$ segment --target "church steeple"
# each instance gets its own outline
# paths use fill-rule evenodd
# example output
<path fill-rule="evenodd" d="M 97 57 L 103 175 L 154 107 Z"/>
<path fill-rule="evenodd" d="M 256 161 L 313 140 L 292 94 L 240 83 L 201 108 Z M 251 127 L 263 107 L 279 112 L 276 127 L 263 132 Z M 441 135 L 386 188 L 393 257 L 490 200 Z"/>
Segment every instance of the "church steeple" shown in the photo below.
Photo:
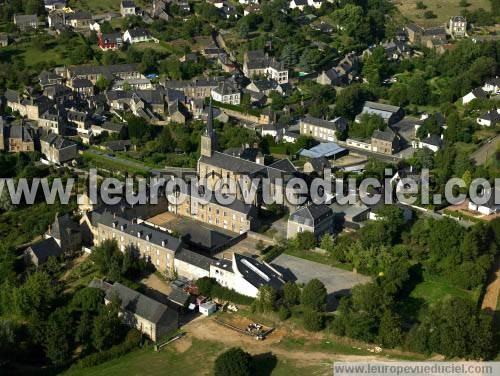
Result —
<path fill-rule="evenodd" d="M 201 149 L 200 151 L 202 156 L 211 157 L 213 150 L 215 146 L 215 135 L 213 129 L 213 117 L 212 100 L 210 100 L 207 123 L 206 129 L 204 133 L 201 137 Z"/>

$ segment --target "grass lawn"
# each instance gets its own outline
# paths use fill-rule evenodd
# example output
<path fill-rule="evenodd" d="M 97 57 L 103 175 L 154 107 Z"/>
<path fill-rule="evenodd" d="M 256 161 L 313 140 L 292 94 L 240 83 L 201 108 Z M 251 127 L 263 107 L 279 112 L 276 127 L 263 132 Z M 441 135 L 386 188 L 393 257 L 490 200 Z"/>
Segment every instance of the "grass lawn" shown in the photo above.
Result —
<path fill-rule="evenodd" d="M 121 0 L 70 0 L 68 6 L 73 8 L 86 10 L 92 12 L 99 12 L 120 11 L 120 6 Z M 136 5 L 140 7 L 144 7 L 147 1 L 143 0 L 135 0 Z"/>
<path fill-rule="evenodd" d="M 413 298 L 425 300 L 429 305 L 442 299 L 446 296 L 457 296 L 465 298 L 473 298 L 473 294 L 469 291 L 458 288 L 443 282 L 429 281 L 425 281 L 418 284 L 414 289 L 410 295 Z"/>
<path fill-rule="evenodd" d="M 135 351 L 124 356 L 94 367 L 80 370 L 69 370 L 64 374 L 68 376 L 95 376 L 104 375 L 108 376 L 135 375 L 141 375 L 146 374 L 151 376 L 158 375 L 212 375 L 213 363 L 216 357 L 226 349 L 222 343 L 192 339 L 192 346 L 184 352 L 178 352 L 170 345 L 158 352 L 154 352 L 152 348 L 148 348 Z M 331 365 L 317 365 L 313 367 L 302 368 L 298 369 L 289 359 L 277 359 L 270 354 L 261 354 L 256 357 L 256 365 L 257 369 L 255 374 L 262 375 L 289 376 L 307 374 L 326 375 L 331 373 Z"/>
<path fill-rule="evenodd" d="M 427 306 L 442 300 L 446 297 L 450 296 L 454 296 L 471 299 L 473 302 L 477 302 L 480 296 L 480 290 L 469 291 L 453 286 L 446 282 L 431 280 L 426 280 L 416 285 L 410 295 L 398 304 L 400 313 L 405 317 L 413 320 L 418 319 L 421 311 Z"/>
<path fill-rule="evenodd" d="M 2 49 L 0 56 L 1 61 L 3 56 L 6 58 L 13 56 L 18 56 L 22 57 L 24 62 L 28 67 L 32 67 L 40 63 L 51 62 L 51 65 L 64 65 L 69 63 L 66 58 L 66 54 L 63 50 L 63 48 L 57 45 L 57 42 L 54 38 L 53 43 L 46 44 L 44 48 L 38 48 L 36 45 L 36 36 L 33 41 L 25 41 L 10 45 Z"/>
<path fill-rule="evenodd" d="M 313 252 L 314 251 L 296 250 L 288 247 L 284 253 L 290 255 L 311 261 L 335 267 L 349 271 L 352 271 L 352 265 L 348 264 L 339 263 L 331 258 L 328 253 L 325 255 Z"/>
<path fill-rule="evenodd" d="M 139 174 L 144 176 L 148 176 L 148 173 L 145 169 L 137 167 L 133 167 L 129 164 L 119 160 L 120 159 L 112 159 L 103 155 L 100 155 L 85 151 L 83 153 L 83 158 L 88 165 L 99 169 L 103 169 L 109 172 L 119 172 L 131 174 Z"/>
<path fill-rule="evenodd" d="M 412 0 L 399 0 L 394 2 L 401 13 L 406 17 L 423 26 L 432 26 L 441 25 L 447 22 L 450 17 L 461 14 L 461 10 L 464 9 L 459 6 L 460 0 L 423 0 L 423 2 L 428 8 L 420 10 L 416 9 L 416 1 Z M 481 8 L 490 11 L 490 0 L 468 0 L 470 5 L 466 8 L 470 11 Z M 438 17 L 431 19 L 425 19 L 422 15 L 427 11 L 431 11 Z"/>

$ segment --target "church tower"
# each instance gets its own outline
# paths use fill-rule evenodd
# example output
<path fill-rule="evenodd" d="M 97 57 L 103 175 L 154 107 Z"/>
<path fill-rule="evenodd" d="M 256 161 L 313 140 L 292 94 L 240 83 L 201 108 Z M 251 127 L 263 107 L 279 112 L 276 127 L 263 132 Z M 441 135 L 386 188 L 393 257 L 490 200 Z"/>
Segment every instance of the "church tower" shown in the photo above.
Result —
<path fill-rule="evenodd" d="M 215 134 L 213 130 L 213 118 L 212 101 L 210 100 L 208 116 L 207 125 L 206 129 L 204 133 L 201 137 L 201 155 L 207 157 L 211 157 L 213 151 L 215 147 L 216 140 L 215 139 Z"/>

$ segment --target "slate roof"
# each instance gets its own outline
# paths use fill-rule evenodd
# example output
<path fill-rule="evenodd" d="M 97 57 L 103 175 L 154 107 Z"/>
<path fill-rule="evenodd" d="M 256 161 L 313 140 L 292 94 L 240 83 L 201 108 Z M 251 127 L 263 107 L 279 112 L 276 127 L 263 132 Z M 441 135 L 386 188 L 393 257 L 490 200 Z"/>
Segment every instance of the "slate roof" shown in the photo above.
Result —
<path fill-rule="evenodd" d="M 145 239 L 149 234 L 149 242 L 158 246 L 169 249 L 175 252 L 181 249 L 182 245 L 182 241 L 166 232 L 147 226 L 143 224 L 139 224 L 118 216 L 114 217 L 110 212 L 98 212 L 94 211 L 92 214 L 92 222 L 96 224 L 101 224 L 108 227 L 113 228 L 136 237 L 140 232 L 142 238 Z M 163 241 L 165 245 L 161 245 Z"/>
<path fill-rule="evenodd" d="M 299 209 L 295 212 L 290 215 L 290 221 L 300 223 L 311 227 L 329 217 L 333 216 L 333 212 L 327 205 L 323 204 L 318 205 L 312 204 L 305 207 Z"/>
<path fill-rule="evenodd" d="M 91 65 L 85 65 L 70 67 L 69 70 L 71 75 L 74 76 L 99 75 L 103 75 L 108 77 L 120 73 L 135 72 L 139 72 L 138 65 L 136 64 L 118 64 L 114 65 L 103 66 Z"/>
<path fill-rule="evenodd" d="M 100 125 L 100 127 L 104 130 L 112 132 L 116 132 L 119 133 L 125 126 L 126 125 L 122 123 L 118 123 L 107 121 Z"/>
<path fill-rule="evenodd" d="M 30 142 L 34 141 L 30 133 L 26 127 L 21 125 L 14 125 L 10 127 L 9 136 L 11 138 L 16 139 L 20 139 L 24 142 Z"/>
<path fill-rule="evenodd" d="M 493 86 L 500 86 L 500 77 L 493 77 L 495 78 L 491 78 L 486 81 L 485 84 Z"/>
<path fill-rule="evenodd" d="M 328 129 L 335 130 L 339 130 L 345 126 L 345 121 L 342 117 L 338 117 L 332 120 L 326 120 L 318 118 L 313 117 L 309 115 L 305 115 L 307 116 L 301 121 L 304 123 L 309 124 Z"/>
<path fill-rule="evenodd" d="M 54 238 L 51 237 L 38 242 L 29 247 L 27 250 L 32 250 L 37 259 L 39 264 L 41 264 L 47 261 L 48 257 L 56 257 L 62 254 L 62 250 L 57 243 Z"/>
<path fill-rule="evenodd" d="M 183 248 L 175 254 L 175 258 L 179 260 L 183 261 L 191 265 L 193 265 L 205 270 L 208 271 L 210 270 L 210 265 L 215 261 L 211 258 L 196 252 L 190 250 Z"/>
<path fill-rule="evenodd" d="M 40 141 L 46 142 L 52 147 L 58 150 L 59 150 L 70 147 L 75 145 L 77 144 L 59 135 L 53 133 L 49 133 L 41 137 Z"/>
<path fill-rule="evenodd" d="M 80 230 L 78 224 L 73 220 L 69 214 L 66 214 L 61 216 L 57 215 L 48 232 L 48 234 L 56 239 L 61 239 L 67 234 L 74 232 L 79 232 Z"/>
<path fill-rule="evenodd" d="M 279 170 L 287 172 L 293 173 L 297 172 L 297 170 L 293 164 L 289 159 L 281 159 L 269 165 L 269 167 L 278 169 Z"/>
<path fill-rule="evenodd" d="M 264 285 L 269 285 L 277 290 L 281 289 L 284 283 L 283 279 L 277 272 L 267 265 L 249 257 L 235 253 L 233 255 L 233 269 L 236 268 L 245 280 L 257 288 L 259 288 Z"/>
<path fill-rule="evenodd" d="M 135 314 L 140 317 L 152 323 L 157 324 L 165 320 L 172 322 L 178 322 L 178 314 L 172 309 L 165 305 L 160 303 L 155 300 L 148 297 L 119 283 L 115 282 L 111 288 L 106 291 L 106 300 L 110 300 L 116 293 L 121 300 L 122 309 Z"/>
<path fill-rule="evenodd" d="M 121 5 L 122 8 L 132 8 L 134 7 L 135 9 L 135 5 L 134 1 L 130 0 L 122 0 Z"/>
<path fill-rule="evenodd" d="M 423 144 L 432 145 L 432 146 L 441 147 L 441 146 L 443 142 L 440 136 L 435 134 L 433 134 L 422 140 L 422 142 Z"/>
<path fill-rule="evenodd" d="M 489 121 L 493 123 L 496 123 L 500 121 L 500 115 L 496 110 L 492 110 L 480 116 L 479 118 L 485 120 Z"/>
<path fill-rule="evenodd" d="M 93 85 L 91 81 L 87 79 L 76 78 L 72 80 L 72 87 L 76 89 L 81 88 L 93 87 Z"/>
<path fill-rule="evenodd" d="M 380 130 L 376 129 L 373 133 L 372 138 L 385 141 L 392 142 L 393 142 L 396 137 L 396 133 L 389 128 L 384 129 L 386 130 Z"/>
<path fill-rule="evenodd" d="M 16 25 L 24 27 L 25 26 L 29 26 L 38 22 L 38 19 L 36 14 L 30 14 L 26 15 L 22 14 L 17 14 L 15 15 L 14 16 L 14 20 Z"/>
<path fill-rule="evenodd" d="M 190 295 L 182 290 L 176 287 L 173 287 L 169 295 L 168 294 L 168 299 L 172 302 L 182 307 L 185 307 L 188 303 L 190 299 Z"/>
<path fill-rule="evenodd" d="M 129 29 L 128 32 L 133 39 L 138 38 L 150 37 L 150 33 L 147 29 L 141 28 L 136 28 L 134 29 Z"/>

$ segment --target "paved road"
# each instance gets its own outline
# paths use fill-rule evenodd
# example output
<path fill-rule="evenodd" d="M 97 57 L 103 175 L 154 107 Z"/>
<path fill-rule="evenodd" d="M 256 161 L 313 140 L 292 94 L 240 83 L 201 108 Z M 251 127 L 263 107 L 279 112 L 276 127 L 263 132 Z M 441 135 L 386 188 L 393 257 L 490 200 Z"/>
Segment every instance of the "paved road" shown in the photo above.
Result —
<path fill-rule="evenodd" d="M 353 286 L 369 282 L 371 278 L 341 269 L 303 259 L 286 254 L 282 254 L 274 260 L 271 264 L 284 275 L 285 279 L 294 280 L 298 283 L 305 283 L 315 278 L 321 281 L 325 286 L 329 295 L 330 308 L 335 308 L 334 294 L 348 295 Z"/>
<path fill-rule="evenodd" d="M 85 151 L 97 155 L 101 158 L 106 159 L 117 162 L 126 166 L 129 166 L 133 168 L 140 169 L 144 170 L 148 172 L 172 173 L 177 174 L 187 173 L 191 173 L 195 171 L 195 169 L 189 168 L 171 167 L 167 166 L 162 169 L 157 168 L 153 168 L 145 164 L 138 161 L 134 161 L 124 158 L 117 156 L 111 155 L 103 151 L 93 149 L 89 149 Z"/>
<path fill-rule="evenodd" d="M 480 148 L 471 154 L 470 159 L 476 162 L 477 165 L 481 165 L 485 163 L 491 156 L 495 152 L 497 148 L 500 144 L 500 134 L 493 139 L 488 142 L 484 143 Z"/>

